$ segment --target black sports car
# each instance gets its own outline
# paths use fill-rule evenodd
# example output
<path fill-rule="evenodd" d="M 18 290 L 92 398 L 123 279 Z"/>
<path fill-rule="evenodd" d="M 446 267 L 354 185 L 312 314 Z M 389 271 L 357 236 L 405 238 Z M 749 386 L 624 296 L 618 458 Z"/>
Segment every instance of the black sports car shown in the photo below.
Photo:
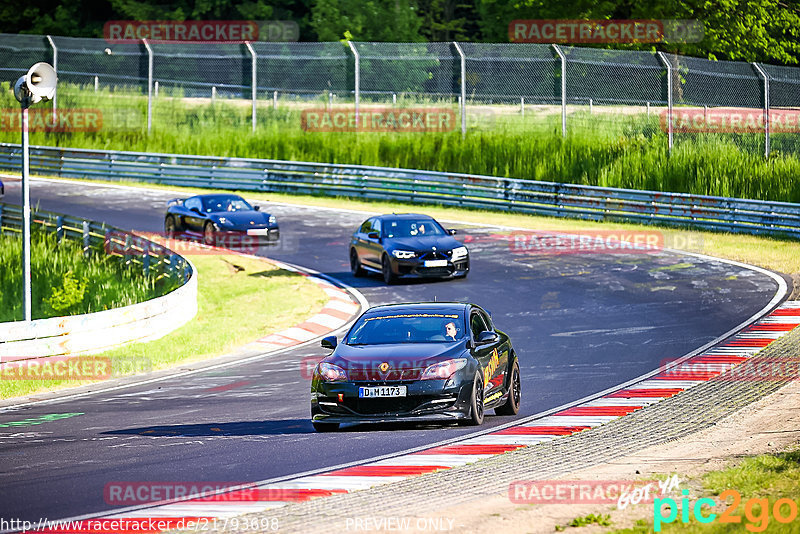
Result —
<path fill-rule="evenodd" d="M 463 244 L 452 237 L 457 230 L 446 230 L 435 220 L 429 216 L 417 214 L 387 214 L 370 218 L 361 225 L 352 236 L 349 252 L 351 270 L 355 276 L 363 276 L 369 271 L 381 273 L 387 284 L 393 283 L 398 277 L 410 276 L 423 277 L 465 277 L 469 270 L 469 251 Z"/>
<path fill-rule="evenodd" d="M 4 185 L 1 179 L 0 181 L 0 198 L 4 196 Z"/>
<path fill-rule="evenodd" d="M 233 194 L 203 194 L 184 199 L 173 199 L 169 201 L 164 223 L 165 233 L 170 237 L 180 234 L 200 236 L 205 244 L 230 248 L 239 248 L 243 246 L 275 243 L 279 238 L 279 227 L 275 216 L 259 211 L 259 206 L 252 206 L 240 196 Z"/>
<path fill-rule="evenodd" d="M 494 409 L 496 414 L 513 415 L 518 412 L 520 401 L 520 373 L 517 358 L 508 335 L 494 328 L 489 314 L 476 305 L 460 303 L 417 303 L 379 306 L 369 309 L 353 324 L 340 345 L 334 335 L 322 340 L 322 346 L 335 351 L 316 366 L 312 379 L 311 394 L 311 422 L 317 431 L 331 431 L 348 422 L 433 421 L 457 421 L 478 426 L 483 422 L 485 410 Z"/>

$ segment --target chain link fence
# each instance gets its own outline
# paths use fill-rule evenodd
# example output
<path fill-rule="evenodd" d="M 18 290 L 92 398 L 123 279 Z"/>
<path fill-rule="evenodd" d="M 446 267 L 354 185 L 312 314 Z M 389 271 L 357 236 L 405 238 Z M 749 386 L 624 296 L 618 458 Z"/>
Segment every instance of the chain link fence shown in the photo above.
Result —
<path fill-rule="evenodd" d="M 171 107 L 160 104 L 166 98 L 252 100 L 253 128 L 257 126 L 256 116 L 263 107 L 296 106 L 428 106 L 449 107 L 457 114 L 463 134 L 474 127 L 561 131 L 563 135 L 583 136 L 588 142 L 610 137 L 650 138 L 663 137 L 668 148 L 709 139 L 751 152 L 800 152 L 800 68 L 703 59 L 653 52 L 573 47 L 540 44 L 327 42 L 323 43 L 160 43 L 110 44 L 102 39 L 0 34 L 0 73 L 11 83 L 37 61 L 54 63 L 61 83 L 75 84 L 81 91 L 128 95 L 126 125 L 150 127 L 152 113 L 168 119 Z M 140 102 L 132 114 L 131 102 Z"/>

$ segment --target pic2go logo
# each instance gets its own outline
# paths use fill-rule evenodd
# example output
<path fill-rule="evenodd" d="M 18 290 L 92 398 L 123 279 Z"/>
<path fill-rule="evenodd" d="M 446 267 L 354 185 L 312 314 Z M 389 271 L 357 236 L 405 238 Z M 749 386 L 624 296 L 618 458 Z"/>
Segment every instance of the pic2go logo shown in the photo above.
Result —
<path fill-rule="evenodd" d="M 719 522 L 741 524 L 742 517 L 734 513 L 738 508 L 741 502 L 741 496 L 739 492 L 730 488 L 722 492 L 718 497 L 723 504 L 729 497 L 733 500 L 722 513 L 718 515 L 710 512 L 704 515 L 703 505 L 712 508 L 716 506 L 716 500 L 709 498 L 700 498 L 691 506 L 688 498 L 689 490 L 682 490 L 683 497 L 679 507 L 673 498 L 654 498 L 654 532 L 661 532 L 663 524 L 669 524 L 676 520 L 680 510 L 682 523 L 688 523 L 690 519 L 690 512 L 696 521 L 705 524 L 712 523 L 719 517 Z M 798 514 L 798 507 L 796 502 L 787 498 L 778 499 L 770 510 L 768 498 L 751 498 L 744 504 L 745 527 L 747 531 L 756 533 L 765 531 L 768 526 L 771 512 L 772 516 L 778 523 L 787 524 L 795 520 Z M 669 512 L 665 516 L 664 511 L 664 506 L 668 506 Z"/>

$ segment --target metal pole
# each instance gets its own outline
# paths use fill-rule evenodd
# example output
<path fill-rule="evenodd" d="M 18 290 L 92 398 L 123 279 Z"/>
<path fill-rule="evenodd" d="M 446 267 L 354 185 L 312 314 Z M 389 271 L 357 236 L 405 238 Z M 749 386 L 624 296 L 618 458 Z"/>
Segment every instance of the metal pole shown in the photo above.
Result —
<path fill-rule="evenodd" d="M 664 53 L 659 51 L 658 56 L 667 70 L 667 93 L 668 115 L 667 117 L 668 121 L 668 149 L 671 154 L 673 146 L 673 107 L 672 74 L 672 68 Z"/>
<path fill-rule="evenodd" d="M 252 116 L 252 131 L 255 132 L 257 119 L 256 109 L 257 85 L 257 55 L 249 41 L 244 42 L 252 57 L 252 80 L 251 84 L 252 110 L 251 114 Z"/>
<path fill-rule="evenodd" d="M 566 137 L 567 133 L 566 110 L 566 57 L 560 48 L 556 44 L 552 44 L 553 47 L 561 60 L 561 90 L 562 124 L 562 136 Z"/>
<path fill-rule="evenodd" d="M 22 123 L 22 191 L 23 195 L 22 248 L 23 286 L 23 312 L 25 321 L 31 321 L 31 265 L 30 246 L 31 236 L 30 221 L 31 217 L 30 210 L 29 161 L 29 139 L 28 135 L 29 123 L 28 108 L 30 104 L 30 97 L 26 96 L 21 103 Z"/>
<path fill-rule="evenodd" d="M 348 44 L 354 56 L 355 63 L 354 78 L 355 113 L 355 117 L 356 129 L 358 129 L 359 123 L 360 86 L 360 57 L 357 50 L 352 41 L 347 41 Z"/>
<path fill-rule="evenodd" d="M 759 75 L 763 78 L 764 84 L 764 117 L 765 139 L 765 157 L 768 157 L 770 152 L 770 119 L 769 114 L 770 100 L 769 95 L 770 91 L 769 84 L 769 77 L 762 67 L 756 63 L 753 63 L 754 68 L 758 71 Z"/>
<path fill-rule="evenodd" d="M 98 91 L 99 81 L 98 76 L 94 76 L 94 91 L 96 92 Z"/>
<path fill-rule="evenodd" d="M 56 73 L 58 72 L 58 50 L 53 40 L 50 35 L 46 35 L 47 39 L 51 46 L 53 54 L 53 61 L 52 66 Z M 53 101 L 53 112 L 55 116 L 57 109 L 57 94 L 54 94 L 52 101 Z"/>
<path fill-rule="evenodd" d="M 465 136 L 467 127 L 466 124 L 466 57 L 462 49 L 458 43 L 454 41 L 453 43 L 460 57 L 460 97 L 459 101 L 461 118 L 461 124 L 462 136 Z"/>
<path fill-rule="evenodd" d="M 141 39 L 148 53 L 148 95 L 147 118 L 147 127 L 148 133 L 151 129 L 152 119 L 152 98 L 153 76 L 153 53 L 151 48 L 146 39 Z"/>

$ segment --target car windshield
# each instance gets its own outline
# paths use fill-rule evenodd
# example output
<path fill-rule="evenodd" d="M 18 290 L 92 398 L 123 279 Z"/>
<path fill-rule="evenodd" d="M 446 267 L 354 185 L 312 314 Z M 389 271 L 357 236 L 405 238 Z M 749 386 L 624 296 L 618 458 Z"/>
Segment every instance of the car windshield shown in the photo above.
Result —
<path fill-rule="evenodd" d="M 405 219 L 389 220 L 384 222 L 384 237 L 393 238 L 422 237 L 427 236 L 444 235 L 444 231 L 435 220 L 425 218 L 420 219 Z"/>
<path fill-rule="evenodd" d="M 454 342 L 464 339 L 464 321 L 461 315 L 453 313 L 400 313 L 396 314 L 360 318 L 351 331 L 347 339 L 347 345 L 361 345 L 407 343 Z"/>
<path fill-rule="evenodd" d="M 232 211 L 252 210 L 253 208 L 242 198 L 234 196 L 215 196 L 203 198 L 203 209 L 206 213 Z"/>

